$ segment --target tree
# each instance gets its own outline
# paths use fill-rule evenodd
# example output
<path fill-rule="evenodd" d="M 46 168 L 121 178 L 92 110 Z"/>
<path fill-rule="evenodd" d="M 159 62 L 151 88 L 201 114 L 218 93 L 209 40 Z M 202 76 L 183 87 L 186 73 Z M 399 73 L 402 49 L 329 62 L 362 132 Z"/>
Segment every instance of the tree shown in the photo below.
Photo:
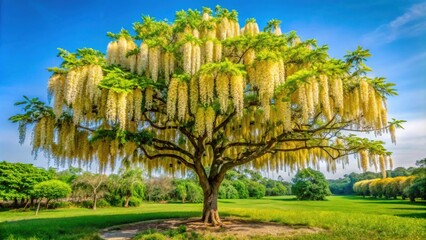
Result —
<path fill-rule="evenodd" d="M 15 163 L 10 163 L 3 160 L 0 164 L 0 199 L 9 200 L 14 200 L 16 207 L 18 204 L 18 200 L 24 200 L 28 202 L 32 195 L 32 191 L 35 185 L 38 183 L 51 179 L 52 177 L 51 173 L 50 173 L 44 169 L 35 167 L 31 164 Z"/>
<path fill-rule="evenodd" d="M 71 185 L 76 178 L 83 173 L 83 169 L 71 166 L 67 169 L 59 172 L 57 174 L 58 179 Z"/>
<path fill-rule="evenodd" d="M 87 172 L 86 172 L 76 178 L 73 183 L 73 188 L 79 190 L 83 190 L 89 196 L 93 199 L 93 204 L 92 209 L 96 211 L 97 205 L 97 201 L 99 197 L 103 194 L 107 187 L 107 184 L 108 178 L 106 175 L 102 174 L 95 174 Z"/>
<path fill-rule="evenodd" d="M 34 186 L 33 195 L 37 198 L 39 199 L 38 206 L 37 205 L 36 215 L 38 215 L 39 210 L 42 199 L 45 198 L 46 200 L 46 210 L 48 207 L 50 199 L 51 200 L 68 197 L 71 192 L 72 191 L 70 186 L 66 183 L 59 180 L 48 180 L 50 181 L 46 181 L 39 183 Z"/>
<path fill-rule="evenodd" d="M 331 194 L 328 183 L 322 173 L 318 171 L 308 168 L 298 171 L 293 180 L 292 193 L 295 194 L 297 199 L 302 200 L 325 200 L 325 197 Z"/>
<path fill-rule="evenodd" d="M 141 169 L 137 169 L 127 168 L 125 167 L 120 169 L 118 183 L 118 192 L 125 197 L 125 200 L 124 207 L 129 207 L 129 203 L 130 199 L 132 196 L 136 196 L 140 198 L 144 198 L 144 182 Z"/>
<path fill-rule="evenodd" d="M 153 178 L 149 179 L 146 183 L 146 189 L 145 196 L 148 201 L 163 201 L 168 200 L 173 188 L 171 179 L 167 177 L 160 177 L 156 178 Z"/>
<path fill-rule="evenodd" d="M 132 32 L 107 33 L 112 40 L 108 45 L 106 54 L 90 48 L 77 49 L 75 54 L 59 48 L 59 56 L 64 60 L 59 67 L 49 69 L 52 73 L 48 87 L 53 103 L 51 107 L 35 99 L 26 98 L 16 105 L 24 105 L 24 113 L 13 116 L 10 120 L 18 123 L 22 137 L 27 125 L 35 124 L 32 145 L 35 153 L 43 151 L 56 158 L 89 162 L 97 159 L 101 169 L 114 164 L 119 157 L 142 163 L 150 170 L 161 168 L 167 172 L 193 170 L 197 175 L 204 194 L 203 221 L 221 225 L 217 201 L 219 187 L 227 171 L 241 165 L 268 170 L 286 166 L 290 169 L 325 161 L 333 172 L 339 163 L 345 163 L 349 154 L 359 154 L 362 169 L 366 170 L 369 162 L 378 164 L 385 174 L 386 162 L 391 162 L 390 154 L 383 146 L 383 142 L 358 137 L 350 132 L 374 132 L 378 134 L 389 132 L 395 142 L 394 131 L 404 121 L 387 119 L 386 98 L 396 94 L 392 83 L 387 83 L 383 77 L 371 78 L 366 74 L 372 70 L 365 65 L 366 59 L 372 55 L 360 47 L 340 59 L 329 57 L 326 46 L 320 46 L 312 39 L 303 41 L 293 32 L 282 34 L 278 20 L 271 20 L 262 32 L 254 19 L 248 19 L 241 30 L 236 13 L 217 6 L 214 12 L 210 9 L 178 11 L 173 24 L 146 16 L 142 17 L 142 21 L 134 23 Z"/>

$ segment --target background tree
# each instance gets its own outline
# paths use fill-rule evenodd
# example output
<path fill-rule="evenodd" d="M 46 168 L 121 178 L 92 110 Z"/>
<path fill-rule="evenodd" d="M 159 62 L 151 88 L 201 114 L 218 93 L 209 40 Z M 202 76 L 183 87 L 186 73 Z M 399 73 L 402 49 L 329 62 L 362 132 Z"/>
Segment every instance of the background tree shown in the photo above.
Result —
<path fill-rule="evenodd" d="M 412 202 L 417 197 L 421 198 L 426 201 L 426 158 L 416 161 L 416 165 L 419 167 L 413 171 L 414 176 L 416 177 L 415 179 L 409 188 L 407 192 L 410 199 Z"/>
<path fill-rule="evenodd" d="M 95 174 L 87 172 L 86 172 L 79 176 L 74 180 L 73 185 L 73 189 L 76 190 L 81 190 L 83 191 L 89 196 L 93 199 L 93 205 L 91 209 L 96 210 L 97 206 L 97 202 L 98 198 L 102 196 L 105 191 L 107 187 L 107 184 L 108 178 L 106 175 L 102 174 Z"/>
<path fill-rule="evenodd" d="M 75 179 L 83 173 L 83 169 L 71 166 L 65 170 L 58 172 L 57 175 L 58 180 L 60 180 L 69 184 L 71 186 Z"/>
<path fill-rule="evenodd" d="M 169 177 L 163 177 L 165 176 L 161 177 L 151 178 L 146 181 L 146 187 L 145 198 L 149 201 L 165 201 L 169 200 L 170 195 L 173 190 L 173 186 L 172 181 Z"/>
<path fill-rule="evenodd" d="M 325 197 L 331 194 L 328 183 L 322 173 L 318 171 L 308 168 L 298 171 L 293 180 L 292 192 L 296 197 L 297 199 L 302 200 L 325 200 Z"/>
<path fill-rule="evenodd" d="M 14 163 L 3 161 L 0 164 L 0 199 L 7 200 L 13 200 L 16 208 L 18 205 L 18 200 L 21 200 L 21 205 L 25 202 L 28 204 L 32 196 L 32 190 L 36 184 L 50 179 L 53 177 L 51 172 L 49 172 L 44 169 L 35 167 L 32 164 Z"/>
<path fill-rule="evenodd" d="M 137 169 L 122 167 L 119 172 L 118 187 L 118 192 L 125 198 L 124 207 L 129 207 L 129 202 L 131 197 L 137 197 L 141 199 L 144 197 L 144 182 L 141 169 Z"/>
<path fill-rule="evenodd" d="M 39 211 L 41 202 L 44 199 L 42 198 L 46 199 L 46 209 L 48 209 L 49 203 L 52 200 L 63 198 L 66 198 L 71 192 L 72 191 L 70 186 L 66 183 L 59 180 L 48 180 L 50 181 L 46 181 L 36 184 L 34 187 L 33 193 L 34 197 L 38 199 L 38 203 L 36 213 L 37 216 Z"/>
<path fill-rule="evenodd" d="M 371 70 L 364 63 L 371 54 L 360 47 L 340 59 L 329 57 L 326 46 L 318 46 L 315 40 L 303 40 L 293 32 L 282 34 L 278 20 L 271 20 L 261 32 L 255 20 L 250 18 L 241 29 L 235 12 L 217 6 L 214 12 L 210 9 L 179 11 L 173 23 L 158 21 L 151 17 L 145 16 L 133 25 L 134 32 L 123 30 L 117 34 L 107 33 L 112 40 L 108 45 L 106 56 L 99 51 L 87 48 L 79 49 L 74 53 L 59 48 L 59 56 L 64 60 L 59 67 L 49 69 L 53 73 L 47 87 L 53 99 L 52 108 L 36 99 L 26 98 L 16 105 L 24 105 L 24 113 L 13 116 L 10 120 L 18 123 L 22 141 L 27 125 L 34 124 L 32 144 L 35 153 L 43 151 L 61 160 L 88 162 L 97 160 L 102 170 L 109 165 L 114 166 L 117 159 L 127 157 L 131 161 L 143 163 L 150 170 L 161 168 L 169 172 L 192 170 L 196 172 L 204 194 L 203 221 L 220 224 L 217 201 L 219 187 L 227 171 L 237 166 L 244 165 L 267 170 L 285 167 L 294 169 L 308 165 L 317 166 L 320 161 L 326 162 L 329 170 L 335 171 L 337 165 L 348 161 L 347 156 L 358 152 L 362 169 L 366 171 L 369 163 L 377 163 L 385 174 L 386 165 L 391 165 L 390 153 L 384 149 L 383 142 L 357 137 L 349 132 L 372 132 L 379 134 L 390 132 L 395 143 L 394 130 L 403 121 L 387 120 L 386 98 L 396 94 L 392 84 L 379 77 L 371 78 L 366 75 Z"/>

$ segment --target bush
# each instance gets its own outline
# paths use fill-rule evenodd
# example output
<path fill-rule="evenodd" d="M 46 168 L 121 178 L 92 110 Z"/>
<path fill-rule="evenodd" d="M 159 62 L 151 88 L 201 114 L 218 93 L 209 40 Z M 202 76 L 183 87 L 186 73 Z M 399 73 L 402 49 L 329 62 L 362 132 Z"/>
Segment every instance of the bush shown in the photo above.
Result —
<path fill-rule="evenodd" d="M 198 203 L 203 202 L 204 197 L 202 188 L 197 184 L 191 181 L 187 181 L 186 185 L 187 197 L 187 201 L 193 203 Z"/>
<path fill-rule="evenodd" d="M 293 184 L 292 189 L 293 194 L 295 194 L 297 199 L 302 200 L 325 200 L 325 197 L 331 194 L 328 183 L 322 173 L 309 168 L 307 168 L 297 172 L 296 176 L 291 180 L 295 183 Z"/>
<path fill-rule="evenodd" d="M 139 237 L 139 235 L 134 239 L 139 240 L 165 240 L 168 238 L 162 234 L 158 232 L 154 233 L 153 233 L 141 235 Z"/>
<path fill-rule="evenodd" d="M 140 207 L 138 206 L 142 205 L 142 200 L 136 197 L 130 197 L 129 204 L 129 206 L 134 207 Z"/>
<path fill-rule="evenodd" d="M 100 199 L 98 200 L 97 201 L 97 207 L 100 208 L 110 207 L 110 204 L 104 199 Z"/>
<path fill-rule="evenodd" d="M 257 182 L 253 181 L 249 181 L 247 184 L 248 191 L 249 193 L 249 197 L 255 198 L 259 199 L 265 196 L 266 190 L 265 186 Z"/>
<path fill-rule="evenodd" d="M 74 204 L 70 202 L 53 202 L 53 203 L 49 205 L 49 208 L 53 209 L 60 208 L 67 208 L 74 207 Z"/>
<path fill-rule="evenodd" d="M 93 201 L 91 200 L 86 200 L 84 201 L 83 201 L 79 204 L 81 204 L 81 207 L 86 208 L 93 208 Z"/>
<path fill-rule="evenodd" d="M 239 180 L 235 180 L 233 181 L 232 182 L 232 186 L 237 190 L 239 198 L 241 199 L 245 199 L 249 198 L 249 192 L 245 183 Z"/>
<path fill-rule="evenodd" d="M 282 196 L 287 194 L 287 189 L 283 184 L 282 182 L 270 179 L 269 178 L 266 182 L 265 187 L 266 187 L 266 191 L 265 195 L 268 196 Z"/>
<path fill-rule="evenodd" d="M 122 207 L 124 205 L 124 201 L 121 196 L 114 194 L 108 194 L 105 196 L 105 200 L 110 204 L 110 206 L 118 207 Z"/>
<path fill-rule="evenodd" d="M 232 182 L 228 180 L 224 180 L 222 184 L 219 189 L 218 198 L 223 199 L 238 199 L 239 197 L 238 192 L 231 183 Z"/>

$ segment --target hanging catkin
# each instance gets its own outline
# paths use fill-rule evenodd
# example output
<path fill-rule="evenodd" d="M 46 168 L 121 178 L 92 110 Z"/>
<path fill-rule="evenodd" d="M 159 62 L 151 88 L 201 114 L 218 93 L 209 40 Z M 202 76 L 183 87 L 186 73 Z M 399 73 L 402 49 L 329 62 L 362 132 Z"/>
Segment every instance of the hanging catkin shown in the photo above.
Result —
<path fill-rule="evenodd" d="M 222 73 L 219 73 L 216 80 L 216 93 L 217 91 L 220 106 L 221 112 L 224 113 L 226 112 L 228 107 L 229 89 L 229 77 L 226 75 Z"/>
<path fill-rule="evenodd" d="M 328 77 L 325 75 L 320 75 L 319 79 L 320 81 L 320 101 L 324 115 L 328 120 L 331 120 L 332 116 L 332 112 L 331 110 L 329 98 L 329 94 Z"/>
<path fill-rule="evenodd" d="M 116 64 L 118 64 L 119 59 L 118 50 L 118 43 L 115 41 L 113 41 L 109 43 L 107 49 L 107 64 L 111 65 Z"/>
<path fill-rule="evenodd" d="M 198 136 L 203 136 L 206 130 L 205 123 L 205 116 L 204 109 L 201 107 L 199 107 L 195 116 L 195 132 L 196 132 Z"/>
<path fill-rule="evenodd" d="M 191 73 L 192 61 L 192 43 L 190 42 L 186 42 L 183 46 L 183 66 L 184 72 L 189 74 Z"/>
<path fill-rule="evenodd" d="M 107 103 L 106 119 L 110 121 L 116 121 L 117 117 L 117 104 L 118 98 L 117 100 L 117 95 L 114 91 L 110 90 L 109 89 L 107 99 Z"/>
<path fill-rule="evenodd" d="M 127 52 L 127 41 L 124 37 L 120 37 L 118 40 L 118 47 L 117 52 L 118 50 L 118 56 L 119 60 L 118 64 L 122 66 L 127 68 L 128 64 L 128 61 L 126 56 Z"/>
<path fill-rule="evenodd" d="M 126 113 L 127 105 L 127 93 L 119 93 L 117 97 L 117 116 L 120 128 L 124 129 L 126 125 L 127 119 L 127 111 Z"/>
<path fill-rule="evenodd" d="M 148 62 L 149 48 L 147 44 L 143 42 L 140 46 L 140 50 L 137 63 L 137 72 L 140 76 L 141 75 L 147 71 L 148 66 Z"/>
<path fill-rule="evenodd" d="M 160 59 L 161 55 L 160 50 L 158 46 L 154 47 L 149 49 L 149 67 L 150 75 L 153 81 L 156 82 L 158 78 L 159 70 Z"/>
<path fill-rule="evenodd" d="M 184 121 L 185 119 L 188 107 L 188 87 L 186 82 L 184 82 L 180 81 L 178 87 L 178 103 L 177 101 L 178 107 L 178 117 L 179 121 Z"/>
<path fill-rule="evenodd" d="M 170 119 L 174 119 L 176 115 L 176 107 L 178 95 L 178 87 L 179 83 L 177 79 L 172 78 L 168 88 L 167 107 L 167 114 L 169 118 Z"/>
<path fill-rule="evenodd" d="M 198 83 L 198 79 L 194 77 L 190 79 L 190 87 L 189 85 L 190 91 L 190 112 L 194 114 L 196 113 L 199 101 L 199 94 Z M 204 93 L 205 95 L 205 92 Z"/>
<path fill-rule="evenodd" d="M 233 99 L 234 106 L 238 116 L 241 117 L 243 113 L 244 103 L 244 80 L 242 75 L 233 75 L 231 78 L 231 95 Z"/>
<path fill-rule="evenodd" d="M 210 106 L 206 109 L 205 114 L 205 130 L 207 134 L 207 139 L 210 140 L 212 139 L 215 116 L 215 112 L 214 109 Z"/>

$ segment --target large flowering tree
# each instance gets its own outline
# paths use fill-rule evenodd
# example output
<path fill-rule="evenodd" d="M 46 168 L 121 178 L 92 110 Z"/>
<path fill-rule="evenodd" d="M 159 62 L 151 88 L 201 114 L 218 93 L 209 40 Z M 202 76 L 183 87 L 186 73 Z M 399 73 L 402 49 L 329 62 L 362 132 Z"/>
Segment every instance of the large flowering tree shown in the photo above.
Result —
<path fill-rule="evenodd" d="M 401 121 L 387 122 L 386 97 L 396 94 L 391 83 L 386 83 L 384 78 L 371 78 L 366 75 L 370 70 L 364 63 L 370 53 L 360 47 L 339 60 L 327 55 L 327 46 L 318 46 L 315 40 L 302 40 L 293 32 L 284 35 L 279 28 L 280 20 L 270 20 L 262 32 L 254 19 L 247 20 L 244 27 L 240 27 L 236 12 L 217 7 L 213 13 L 210 9 L 179 11 L 173 23 L 157 21 L 150 17 L 143 17 L 141 22 L 134 23 L 132 34 L 125 29 L 116 34 L 107 33 L 111 39 L 106 54 L 93 49 L 83 48 L 73 53 L 60 49 L 59 56 L 64 60 L 59 67 L 53 68 L 47 89 L 54 102 L 49 106 L 32 98 L 16 104 L 25 104 L 25 112 L 11 117 L 12 121 L 19 122 L 22 141 L 28 124 L 34 124 L 32 144 L 35 153 L 41 150 L 61 163 L 72 161 L 87 163 L 97 161 L 102 169 L 108 166 L 114 166 L 117 159 L 125 159 L 143 164 L 146 169 L 170 172 L 192 170 L 197 174 L 204 193 L 203 221 L 220 224 L 217 201 L 219 187 L 227 171 L 241 165 L 267 170 L 292 169 L 318 165 L 323 160 L 331 171 L 336 171 L 336 164 L 346 164 L 351 153 L 359 157 L 360 166 L 365 170 L 373 164 L 384 172 L 387 165 L 391 165 L 390 153 L 384 149 L 383 142 L 358 137 L 351 132 L 373 132 L 378 135 L 389 131 L 394 141 L 394 131 Z"/>

